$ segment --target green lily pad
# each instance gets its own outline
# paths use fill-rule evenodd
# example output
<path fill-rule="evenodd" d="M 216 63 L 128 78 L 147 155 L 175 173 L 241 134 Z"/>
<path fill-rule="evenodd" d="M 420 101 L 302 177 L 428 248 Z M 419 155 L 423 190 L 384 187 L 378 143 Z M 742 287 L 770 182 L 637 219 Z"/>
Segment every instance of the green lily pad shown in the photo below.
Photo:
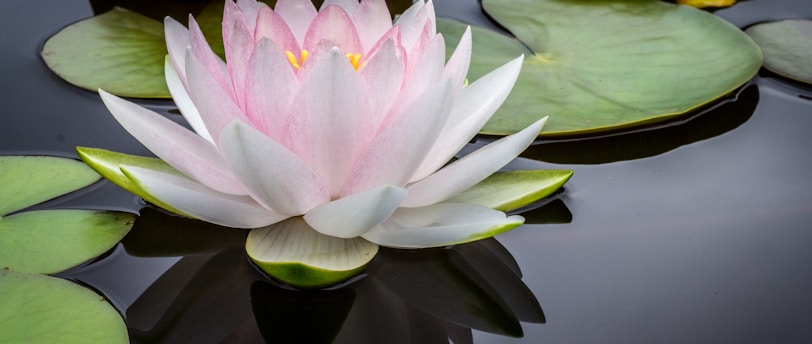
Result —
<path fill-rule="evenodd" d="M 89 185 L 100 179 L 99 175 L 82 163 L 72 159 L 43 156 L 0 156 L 0 207 L 0 218 L 10 213 L 45 201 Z"/>
<path fill-rule="evenodd" d="M 569 180 L 573 173 L 571 170 L 521 170 L 495 173 L 473 187 L 446 201 L 447 202 L 461 202 L 475 204 L 502 211 L 511 211 L 530 204 L 553 193 Z"/>
<path fill-rule="evenodd" d="M 162 67 L 167 52 L 161 23 L 131 11 L 120 8 L 116 8 L 111 11 L 70 25 L 46 41 L 42 51 L 43 58 L 49 68 L 66 81 L 77 86 L 94 91 L 100 88 L 120 96 L 166 98 L 170 96 L 164 80 Z"/>
<path fill-rule="evenodd" d="M 119 242 L 130 229 L 134 221 L 134 216 L 126 213 L 85 210 L 45 210 L 20 213 L 0 219 L 0 267 L 9 267 L 17 271 L 36 273 L 55 273 L 78 265 L 102 254 Z"/>
<path fill-rule="evenodd" d="M 0 188 L 0 252 L 0 267 L 8 267 L 22 272 L 53 273 L 67 269 L 82 263 L 107 251 L 123 238 L 133 224 L 134 216 L 126 213 L 85 210 L 46 210 L 12 213 L 21 209 L 86 186 L 99 179 L 99 175 L 80 162 L 65 158 L 38 156 L 0 156 L 0 181 L 5 182 Z"/>
<path fill-rule="evenodd" d="M 746 33 L 760 46 L 764 54 L 764 67 L 773 72 L 788 78 L 807 83 L 812 85 L 812 20 L 798 19 L 792 19 L 755 25 L 747 29 Z"/>
<path fill-rule="evenodd" d="M 503 135 L 516 132 L 548 114 L 550 118 L 541 136 L 561 136 L 594 133 L 627 128 L 669 119 L 696 108 L 730 92 L 749 80 L 759 70 L 762 60 L 759 48 L 736 27 L 715 16 L 697 9 L 651 0 L 482 0 L 485 11 L 517 37 L 513 38 L 488 30 L 473 28 L 473 52 L 469 78 L 473 80 L 521 54 L 525 54 L 524 66 L 516 85 L 505 103 L 483 129 L 482 133 Z M 459 40 L 466 25 L 450 20 L 439 20 L 438 29 L 445 35 L 449 53 Z"/>
<path fill-rule="evenodd" d="M 246 241 L 246 250 L 248 255 L 260 268 L 271 276 L 289 285 L 301 288 L 318 288 L 333 285 L 360 273 L 372 260 L 378 252 L 378 246 L 361 238 L 344 239 L 320 234 L 313 229 L 300 217 L 295 217 L 273 225 L 251 230 Z"/>
<path fill-rule="evenodd" d="M 0 268 L 0 335 L 0 340 L 4 343 L 129 343 L 125 322 L 117 311 L 102 297 L 88 289 L 61 279 L 43 275 L 22 273 Z"/>

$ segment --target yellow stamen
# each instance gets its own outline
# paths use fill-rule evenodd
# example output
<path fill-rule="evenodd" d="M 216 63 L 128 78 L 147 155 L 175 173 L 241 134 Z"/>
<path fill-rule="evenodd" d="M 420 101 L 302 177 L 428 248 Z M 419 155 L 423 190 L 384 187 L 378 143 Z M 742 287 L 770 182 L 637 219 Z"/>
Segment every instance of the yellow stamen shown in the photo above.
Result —
<path fill-rule="evenodd" d="M 288 60 L 292 66 L 299 70 L 309 55 L 309 50 L 302 50 L 299 59 L 293 52 L 285 50 L 285 53 Z M 354 54 L 350 53 L 345 55 L 349 61 L 356 71 L 364 65 L 361 61 L 362 54 Z"/>

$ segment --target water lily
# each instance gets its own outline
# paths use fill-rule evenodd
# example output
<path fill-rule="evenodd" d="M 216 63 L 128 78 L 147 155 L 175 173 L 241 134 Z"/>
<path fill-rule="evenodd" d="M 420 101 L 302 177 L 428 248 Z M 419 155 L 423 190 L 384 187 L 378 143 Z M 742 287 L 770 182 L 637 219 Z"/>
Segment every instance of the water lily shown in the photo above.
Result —
<path fill-rule="evenodd" d="M 512 160 L 534 140 L 543 125 L 544 119 L 513 135 L 505 137 L 450 163 L 455 154 L 471 140 L 506 98 L 518 76 L 522 62 L 521 56 L 468 85 L 466 79 L 471 53 L 471 34 L 468 30 L 446 63 L 444 37 L 436 32 L 433 2 L 418 1 L 393 22 L 384 0 L 327 0 L 318 11 L 309 1 L 279 0 L 274 8 L 252 0 L 226 1 L 223 24 L 226 63 L 214 54 L 191 16 L 188 29 L 169 17 L 164 21 L 169 55 L 165 66 L 167 86 L 192 131 L 154 112 L 100 90 L 102 100 L 123 127 L 175 171 L 144 164 L 115 163 L 112 170 L 88 150 L 79 149 L 80 155 L 107 177 L 174 212 L 228 227 L 273 229 L 272 225 L 293 217 L 282 225 L 288 235 L 256 236 L 252 247 L 276 247 L 269 241 L 292 240 L 300 245 L 276 245 L 301 249 L 307 258 L 332 249 L 328 257 L 360 247 L 365 261 L 348 264 L 354 269 L 370 260 L 380 246 L 411 248 L 443 246 L 482 239 L 520 225 L 524 219 L 471 203 L 445 201 L 477 184 Z"/>

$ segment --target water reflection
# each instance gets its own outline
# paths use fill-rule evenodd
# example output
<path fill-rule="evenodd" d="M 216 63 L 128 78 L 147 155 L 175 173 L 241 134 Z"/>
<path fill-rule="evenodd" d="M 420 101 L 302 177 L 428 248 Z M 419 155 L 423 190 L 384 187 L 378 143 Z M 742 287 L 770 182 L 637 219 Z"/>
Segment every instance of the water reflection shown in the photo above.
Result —
<path fill-rule="evenodd" d="M 753 115 L 759 100 L 759 93 L 756 84 L 750 84 L 739 91 L 734 97 L 723 100 L 709 109 L 687 118 L 628 133 L 588 139 L 546 142 L 532 146 L 519 156 L 553 163 L 566 164 L 596 164 L 638 159 L 658 155 L 680 147 L 724 134 L 742 125 Z"/>
<path fill-rule="evenodd" d="M 518 265 L 508 251 L 493 238 L 445 249 L 407 250 L 382 249 L 364 274 L 352 283 L 328 290 L 308 291 L 292 290 L 267 278 L 250 264 L 243 248 L 246 231 L 231 230 L 165 214 L 146 207 L 129 237 L 123 242 L 128 253 L 152 256 L 185 254 L 125 310 L 132 343 L 161 343 L 278 342 L 395 343 L 399 342 L 442 343 L 472 343 L 472 329 L 513 337 L 523 336 L 521 322 L 545 323 L 545 317 L 536 297 L 522 281 Z"/>

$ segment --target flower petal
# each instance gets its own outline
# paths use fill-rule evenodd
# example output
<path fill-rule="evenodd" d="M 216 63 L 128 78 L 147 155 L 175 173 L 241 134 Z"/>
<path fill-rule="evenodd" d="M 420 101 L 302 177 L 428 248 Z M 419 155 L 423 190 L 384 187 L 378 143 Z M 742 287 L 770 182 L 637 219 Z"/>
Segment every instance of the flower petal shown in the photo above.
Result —
<path fill-rule="evenodd" d="M 275 12 L 269 7 L 265 6 L 259 10 L 254 36 L 255 42 L 259 42 L 262 38 L 266 37 L 272 41 L 272 43 L 284 51 L 289 51 L 298 54 L 301 50 L 300 46 L 288 25 L 280 15 Z"/>
<path fill-rule="evenodd" d="M 436 25 L 434 21 L 435 13 L 433 2 L 429 0 L 424 4 L 420 4 L 424 1 L 418 1 L 401 15 L 395 23 L 403 28 L 402 33 L 403 43 L 406 48 L 410 49 L 416 46 L 424 33 L 429 33 L 432 38 L 436 33 Z"/>
<path fill-rule="evenodd" d="M 433 39 L 420 56 L 409 54 L 407 64 L 420 66 L 409 71 L 408 65 L 406 70 L 407 78 L 405 81 L 398 100 L 395 106 L 402 106 L 408 104 L 432 84 L 438 82 L 442 76 L 445 62 L 445 45 L 443 37 L 439 35 Z"/>
<path fill-rule="evenodd" d="M 304 217 L 305 221 L 316 230 L 323 234 L 341 238 L 353 238 L 365 233 L 385 220 L 395 211 L 402 200 L 406 198 L 407 192 L 402 188 L 392 185 L 384 185 L 367 191 L 340 198 L 334 201 L 320 205 L 307 213 Z"/>
<path fill-rule="evenodd" d="M 233 21 L 230 28 L 226 28 L 227 23 L 224 20 L 223 27 L 224 42 L 227 64 L 234 93 L 236 102 L 244 110 L 243 106 L 245 102 L 244 95 L 245 82 L 248 66 L 248 61 L 254 49 L 254 30 L 246 21 L 242 16 L 242 14 L 238 14 L 239 18 Z M 230 0 L 226 3 L 231 3 Z"/>
<path fill-rule="evenodd" d="M 218 141 L 220 132 L 225 125 L 236 119 L 250 121 L 227 91 L 223 89 L 217 80 L 216 73 L 212 75 L 211 70 L 206 68 L 205 64 L 198 60 L 197 56 L 189 50 L 186 59 L 187 75 L 189 86 L 189 93 L 197 108 L 205 125 L 214 141 Z"/>
<path fill-rule="evenodd" d="M 189 27 L 191 51 L 196 59 L 196 63 L 206 70 L 214 78 L 209 82 L 216 83 L 233 101 L 235 98 L 232 86 L 228 72 L 228 67 L 213 51 L 207 42 L 198 24 L 190 14 L 189 21 Z M 185 59 L 186 63 L 185 69 L 188 77 L 189 66 L 190 62 L 187 50 Z M 187 79 L 187 87 L 191 87 Z"/>
<path fill-rule="evenodd" d="M 325 0 L 320 8 L 320 11 L 325 9 L 328 5 L 336 5 L 341 7 L 347 14 L 351 15 L 355 13 L 359 6 L 359 0 Z"/>
<path fill-rule="evenodd" d="M 286 115 L 290 102 L 299 87 L 299 80 L 288 62 L 284 53 L 267 38 L 263 38 L 258 42 L 248 63 L 248 71 L 245 90 L 246 108 L 246 113 L 255 127 L 281 143 L 284 137 L 283 133 Z"/>
<path fill-rule="evenodd" d="M 355 25 L 360 36 L 361 43 L 365 52 L 369 52 L 375 44 L 392 26 L 391 14 L 384 0 L 364 0 L 354 13 L 347 11 L 352 14 L 352 18 Z"/>
<path fill-rule="evenodd" d="M 184 213 L 204 221 L 225 226 L 239 228 L 253 228 L 266 226 L 281 221 L 288 217 L 268 210 L 246 196 L 237 196 L 220 193 L 184 177 L 155 171 L 133 166 L 121 166 L 122 172 L 137 186 L 145 192 L 177 209 Z"/>
<path fill-rule="evenodd" d="M 287 118 L 288 147 L 307 162 L 327 183 L 331 196 L 336 197 L 362 148 L 369 140 L 370 133 L 373 129 L 368 114 L 368 101 L 363 95 L 363 87 L 357 73 L 339 48 L 332 48 L 319 56 L 313 56 L 316 60 L 312 69 L 294 98 Z"/>
<path fill-rule="evenodd" d="M 333 42 L 342 48 L 344 53 L 349 54 L 359 54 L 364 52 L 356 29 L 350 17 L 340 6 L 334 5 L 330 5 L 322 9 L 313 20 L 305 36 L 303 47 L 306 50 L 312 50 L 320 41 L 327 40 Z"/>
<path fill-rule="evenodd" d="M 287 24 L 300 46 L 304 43 L 304 38 L 313 19 L 317 15 L 317 11 L 312 2 L 311 1 L 291 0 L 278 0 L 273 10 L 280 15 Z"/>
<path fill-rule="evenodd" d="M 524 219 L 520 216 L 507 216 L 502 212 L 475 205 L 462 203 L 441 203 L 425 207 L 415 208 L 400 208 L 385 222 L 366 233 L 362 237 L 381 246 L 400 248 L 420 248 L 437 247 L 458 244 L 484 239 L 517 227 L 523 223 Z"/>
<path fill-rule="evenodd" d="M 531 144 L 541 130 L 548 117 L 545 117 L 519 132 L 496 141 L 448 165 L 426 178 L 408 186 L 409 196 L 403 203 L 403 207 L 420 207 L 443 201 L 467 189 L 483 180 L 511 161 Z"/>
<path fill-rule="evenodd" d="M 457 46 L 446 64 L 443 74 L 448 77 L 451 77 L 454 82 L 454 86 L 458 88 L 463 87 L 468 71 L 470 64 L 472 49 L 472 44 L 471 29 L 469 25 L 461 37 Z"/>
<path fill-rule="evenodd" d="M 167 16 L 164 21 L 165 38 L 170 59 L 173 63 L 175 70 L 179 72 L 178 76 L 185 86 L 186 85 L 185 66 L 185 58 L 187 47 L 190 47 L 190 34 L 188 29 L 171 17 Z"/>
<path fill-rule="evenodd" d="M 214 145 L 180 125 L 152 111 L 112 95 L 99 89 L 102 100 L 119 123 L 132 135 L 157 156 L 186 175 L 211 188 L 218 191 L 231 194 L 245 194 L 244 187 L 231 173 Z"/>
<path fill-rule="evenodd" d="M 174 102 L 186 120 L 198 135 L 210 142 L 214 143 L 197 109 L 187 91 L 178 73 L 175 69 L 169 57 L 165 58 L 165 77 L 168 88 Z"/>
<path fill-rule="evenodd" d="M 446 79 L 445 82 L 439 83 L 427 89 L 424 94 L 408 106 L 391 121 L 367 146 L 365 151 L 360 155 L 342 191 L 342 195 L 350 194 L 370 189 L 381 184 L 405 185 L 409 180 L 435 142 L 450 112 L 454 99 L 454 92 L 450 80 Z M 421 138 L 415 142 L 415 137 Z"/>
<path fill-rule="evenodd" d="M 434 172 L 446 163 L 467 143 L 474 137 L 506 99 L 517 79 L 522 66 L 523 57 L 519 57 L 481 77 L 472 84 L 462 89 L 458 94 L 455 106 L 442 132 L 421 166 L 413 177 L 412 182 L 422 179 Z"/>
<path fill-rule="evenodd" d="M 325 186 L 316 173 L 297 156 L 282 145 L 241 121 L 234 121 L 225 127 L 221 135 L 219 146 L 235 172 L 246 187 L 250 196 L 265 207 L 289 216 L 301 215 L 315 207 L 330 200 L 330 196 Z"/>
<path fill-rule="evenodd" d="M 377 50 L 367 59 L 365 64 L 359 71 L 360 76 L 365 88 L 366 94 L 370 95 L 370 115 L 374 117 L 376 127 L 386 116 L 389 112 L 393 103 L 397 98 L 401 90 L 403 84 L 405 69 L 405 61 L 406 57 L 405 52 L 402 48 L 396 45 L 394 39 L 390 38 L 383 42 Z"/>

